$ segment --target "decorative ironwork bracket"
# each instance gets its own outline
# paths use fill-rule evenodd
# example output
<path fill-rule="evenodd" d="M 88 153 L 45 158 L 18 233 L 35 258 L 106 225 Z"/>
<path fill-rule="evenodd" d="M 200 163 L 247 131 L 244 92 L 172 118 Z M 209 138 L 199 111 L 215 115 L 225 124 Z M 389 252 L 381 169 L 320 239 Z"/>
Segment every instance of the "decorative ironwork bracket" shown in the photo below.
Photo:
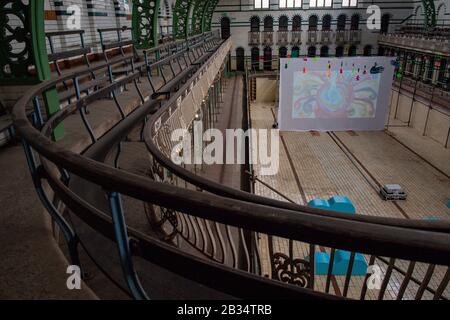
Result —
<path fill-rule="evenodd" d="M 160 0 L 133 0 L 132 21 L 132 32 L 135 45 L 136 49 L 146 49 L 151 48 L 156 46 L 158 41 L 158 17 L 160 5 Z"/>

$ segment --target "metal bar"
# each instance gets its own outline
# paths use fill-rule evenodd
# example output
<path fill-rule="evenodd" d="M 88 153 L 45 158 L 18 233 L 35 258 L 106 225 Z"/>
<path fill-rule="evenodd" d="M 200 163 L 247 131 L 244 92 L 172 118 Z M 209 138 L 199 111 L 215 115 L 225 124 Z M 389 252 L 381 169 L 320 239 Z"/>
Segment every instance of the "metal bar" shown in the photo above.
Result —
<path fill-rule="evenodd" d="M 419 288 L 414 299 L 416 300 L 420 300 L 422 297 L 433 275 L 434 270 L 436 265 L 430 264 Z"/>
<path fill-rule="evenodd" d="M 72 264 L 81 267 L 81 265 L 78 253 L 78 246 L 79 240 L 76 234 L 62 215 L 55 207 L 49 199 L 43 187 L 40 173 L 41 167 L 38 167 L 33 151 L 30 145 L 23 139 L 22 142 L 26 158 L 31 174 L 34 186 L 39 197 L 45 208 L 62 232 L 68 247 L 70 259 Z"/>
<path fill-rule="evenodd" d="M 409 264 L 407 271 L 396 298 L 396 300 L 402 300 L 403 296 L 410 281 L 415 267 L 415 262 L 413 261 L 412 260 Z"/>
<path fill-rule="evenodd" d="M 149 298 L 141 285 L 133 264 L 132 257 L 132 252 L 130 246 L 131 241 L 128 235 L 121 199 L 119 194 L 115 192 L 110 192 L 108 195 L 111 212 L 111 215 L 118 248 L 119 257 L 126 282 L 134 298 L 138 300 L 148 300 Z"/>
<path fill-rule="evenodd" d="M 378 297 L 378 300 L 383 300 L 384 295 L 391 276 L 395 263 L 396 259 L 394 258 L 390 258 L 388 267 L 385 274 L 380 290 Z"/>
<path fill-rule="evenodd" d="M 352 274 L 355 257 L 355 252 L 351 252 L 347 271 L 344 285 L 343 296 L 347 298 L 348 290 Z"/>

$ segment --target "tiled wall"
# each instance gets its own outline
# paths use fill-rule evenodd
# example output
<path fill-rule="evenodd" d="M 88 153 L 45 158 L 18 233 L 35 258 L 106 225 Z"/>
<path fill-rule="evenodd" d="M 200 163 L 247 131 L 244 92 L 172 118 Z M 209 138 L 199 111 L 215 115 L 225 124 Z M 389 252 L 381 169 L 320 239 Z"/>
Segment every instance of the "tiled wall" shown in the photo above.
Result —
<path fill-rule="evenodd" d="M 332 30 L 336 30 L 337 18 L 340 14 L 347 14 L 347 29 L 349 28 L 350 22 L 350 17 L 355 13 L 360 15 L 360 28 L 363 33 L 362 43 L 357 48 L 357 53 L 362 55 L 364 46 L 371 45 L 374 50 L 372 52 L 376 54 L 378 31 L 367 29 L 366 24 L 368 16 L 366 12 L 368 6 L 374 4 L 380 7 L 382 15 L 386 13 L 390 14 L 390 30 L 403 23 L 416 21 L 421 24 L 424 21 L 422 0 L 385 0 L 381 1 L 363 0 L 358 0 L 358 7 L 354 8 L 348 8 L 342 7 L 342 0 L 333 0 L 333 4 L 331 8 L 318 9 L 309 7 L 309 0 L 303 0 L 301 9 L 280 9 L 278 5 L 279 0 L 270 0 L 270 9 L 258 10 L 254 9 L 253 0 L 220 0 L 213 17 L 213 27 L 220 28 L 220 22 L 223 17 L 229 17 L 231 24 L 231 35 L 234 46 L 232 50 L 234 56 L 236 48 L 241 47 L 245 49 L 245 55 L 249 57 L 251 48 L 248 44 L 248 33 L 250 30 L 250 20 L 252 16 L 259 16 L 261 22 L 260 30 L 263 31 L 263 21 L 266 16 L 272 16 L 274 20 L 274 31 L 278 31 L 278 20 L 280 16 L 285 15 L 289 18 L 289 31 L 291 28 L 293 15 L 300 15 L 302 19 L 302 30 L 308 30 L 308 20 L 311 15 L 317 15 L 319 21 L 318 30 L 321 30 L 321 23 L 322 17 L 326 14 L 332 15 Z M 444 23 L 450 27 L 450 0 L 440 0 L 435 2 L 436 10 L 438 12 L 440 25 Z M 300 55 L 306 55 L 307 49 L 305 38 L 303 38 L 303 43 L 300 49 Z M 277 56 L 278 49 L 278 45 L 272 45 L 272 53 Z M 334 54 L 336 45 L 329 45 L 329 53 Z M 288 55 L 291 51 L 288 45 Z M 410 17 L 417 12 L 417 16 Z M 320 47 L 319 45 L 316 52 L 319 52 Z M 262 46 L 260 46 L 260 52 L 262 52 Z"/>
<path fill-rule="evenodd" d="M 46 0 L 46 22 L 45 20 L 46 31 L 57 31 L 68 30 L 67 23 L 68 19 L 72 13 L 68 8 L 73 5 L 79 6 L 81 10 L 81 29 L 85 30 L 85 40 L 87 44 L 92 46 L 93 51 L 100 50 L 99 44 L 100 38 L 97 29 L 127 26 L 131 27 L 131 0 Z M 58 50 L 62 48 L 69 48 L 80 45 L 79 36 L 66 37 L 55 38 L 55 45 Z M 105 34 L 105 41 L 117 41 L 117 35 L 113 32 Z M 131 32 L 124 33 L 124 39 L 131 39 Z"/>

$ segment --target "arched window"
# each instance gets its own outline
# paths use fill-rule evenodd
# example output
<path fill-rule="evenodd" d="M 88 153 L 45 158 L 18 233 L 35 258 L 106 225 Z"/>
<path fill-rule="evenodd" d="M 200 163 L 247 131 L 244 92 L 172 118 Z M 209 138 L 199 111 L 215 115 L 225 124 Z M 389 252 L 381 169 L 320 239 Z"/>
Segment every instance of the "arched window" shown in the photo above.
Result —
<path fill-rule="evenodd" d="M 356 56 L 357 54 L 357 50 L 356 46 L 350 46 L 348 50 L 348 56 Z"/>
<path fill-rule="evenodd" d="M 336 49 L 336 57 L 343 57 L 344 53 L 344 48 L 341 46 L 337 46 Z"/>
<path fill-rule="evenodd" d="M 329 50 L 328 46 L 322 46 L 320 50 L 320 56 L 323 57 L 328 57 L 329 55 Z"/>
<path fill-rule="evenodd" d="M 358 14 L 354 14 L 353 16 L 352 14 L 351 21 L 351 30 L 359 30 L 359 28 L 360 16 Z"/>
<path fill-rule="evenodd" d="M 300 51 L 299 47 L 295 46 L 293 47 L 292 48 L 291 53 L 291 57 L 296 58 L 300 56 Z"/>
<path fill-rule="evenodd" d="M 331 30 L 331 23 L 332 17 L 329 15 L 325 15 L 322 19 L 322 30 L 328 31 Z"/>
<path fill-rule="evenodd" d="M 301 17 L 298 15 L 297 15 L 293 17 L 292 22 L 292 31 L 301 31 Z"/>
<path fill-rule="evenodd" d="M 251 57 L 252 65 L 252 69 L 259 70 L 259 63 L 260 51 L 258 47 L 253 47 L 251 51 Z"/>
<path fill-rule="evenodd" d="M 439 5 L 436 11 L 438 13 L 436 14 L 437 20 L 437 24 L 439 25 L 443 25 L 445 22 L 446 11 L 446 7 L 445 3 L 443 3 Z"/>
<path fill-rule="evenodd" d="M 278 30 L 281 31 L 288 31 L 288 17 L 283 15 L 279 17 L 279 25 Z"/>
<path fill-rule="evenodd" d="M 279 58 L 286 58 L 287 56 L 287 48 L 285 47 L 280 47 L 279 50 Z"/>
<path fill-rule="evenodd" d="M 264 19 L 264 31 L 269 32 L 273 31 L 273 18 L 270 16 L 266 16 Z"/>
<path fill-rule="evenodd" d="M 381 18 L 381 28 L 380 33 L 384 34 L 387 33 L 388 33 L 389 29 L 390 19 L 390 15 L 388 14 L 384 14 Z"/>
<path fill-rule="evenodd" d="M 316 55 L 316 47 L 314 46 L 312 46 L 308 48 L 308 57 L 315 57 Z"/>
<path fill-rule="evenodd" d="M 244 48 L 240 47 L 236 49 L 236 67 L 237 71 L 245 71 L 245 52 Z"/>
<path fill-rule="evenodd" d="M 317 29 L 318 21 L 318 17 L 314 15 L 312 15 L 309 19 L 309 30 L 312 31 L 316 31 Z"/>
<path fill-rule="evenodd" d="M 337 30 L 341 31 L 344 30 L 345 30 L 346 26 L 346 20 L 347 18 L 345 14 L 342 14 L 338 16 L 337 23 Z"/>
<path fill-rule="evenodd" d="M 272 48 L 270 47 L 265 47 L 264 50 L 264 70 L 272 70 Z"/>
<path fill-rule="evenodd" d="M 364 47 L 363 54 L 365 56 L 371 56 L 372 54 L 372 47 L 371 45 L 367 45 Z"/>
<path fill-rule="evenodd" d="M 254 16 L 250 19 L 251 31 L 252 32 L 259 32 L 260 30 L 260 21 L 259 17 L 255 16 Z"/>

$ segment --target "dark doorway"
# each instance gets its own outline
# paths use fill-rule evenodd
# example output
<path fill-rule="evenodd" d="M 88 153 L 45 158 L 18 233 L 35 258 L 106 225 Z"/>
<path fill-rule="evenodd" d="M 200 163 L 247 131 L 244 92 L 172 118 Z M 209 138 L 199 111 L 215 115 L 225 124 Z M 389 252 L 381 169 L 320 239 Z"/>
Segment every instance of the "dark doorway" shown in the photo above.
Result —
<path fill-rule="evenodd" d="M 371 56 L 372 54 L 372 46 L 368 45 L 367 44 L 364 48 L 363 53 L 364 56 Z"/>
<path fill-rule="evenodd" d="M 385 54 L 385 48 L 381 46 L 379 46 L 378 49 L 378 55 L 380 56 L 384 56 Z"/>
<path fill-rule="evenodd" d="M 286 58 L 287 56 L 287 48 L 285 47 L 280 47 L 279 50 L 279 58 Z"/>
<path fill-rule="evenodd" d="M 342 46 L 338 46 L 337 48 L 336 46 L 336 57 L 343 57 L 344 53 L 344 48 Z"/>
<path fill-rule="evenodd" d="M 300 56 L 300 51 L 299 47 L 295 46 L 296 47 L 292 47 L 291 56 L 291 57 L 296 58 Z"/>
<path fill-rule="evenodd" d="M 350 46 L 348 50 L 348 56 L 352 56 L 352 57 L 357 55 L 357 48 L 354 46 Z"/>
<path fill-rule="evenodd" d="M 237 71 L 245 71 L 245 50 L 241 47 L 240 47 L 236 49 L 236 65 Z"/>
<path fill-rule="evenodd" d="M 316 55 L 316 47 L 312 46 L 308 48 L 308 57 L 315 57 Z"/>
<path fill-rule="evenodd" d="M 264 70 L 272 70 L 272 49 L 269 47 L 265 47 L 264 50 Z"/>
<path fill-rule="evenodd" d="M 222 39 L 228 39 L 230 36 L 231 35 L 230 30 L 230 19 L 227 17 L 223 17 L 221 20 L 221 31 Z"/>
<path fill-rule="evenodd" d="M 389 29 L 390 19 L 390 15 L 388 14 L 384 14 L 381 18 L 381 28 L 380 33 L 384 34 L 388 33 Z"/>
<path fill-rule="evenodd" d="M 257 70 L 259 70 L 259 62 L 260 52 L 259 48 L 255 47 L 253 49 L 252 47 L 251 53 L 252 69 Z"/>
<path fill-rule="evenodd" d="M 329 55 L 329 50 L 328 46 L 322 46 L 320 52 L 320 56 L 323 57 L 328 57 Z"/>

